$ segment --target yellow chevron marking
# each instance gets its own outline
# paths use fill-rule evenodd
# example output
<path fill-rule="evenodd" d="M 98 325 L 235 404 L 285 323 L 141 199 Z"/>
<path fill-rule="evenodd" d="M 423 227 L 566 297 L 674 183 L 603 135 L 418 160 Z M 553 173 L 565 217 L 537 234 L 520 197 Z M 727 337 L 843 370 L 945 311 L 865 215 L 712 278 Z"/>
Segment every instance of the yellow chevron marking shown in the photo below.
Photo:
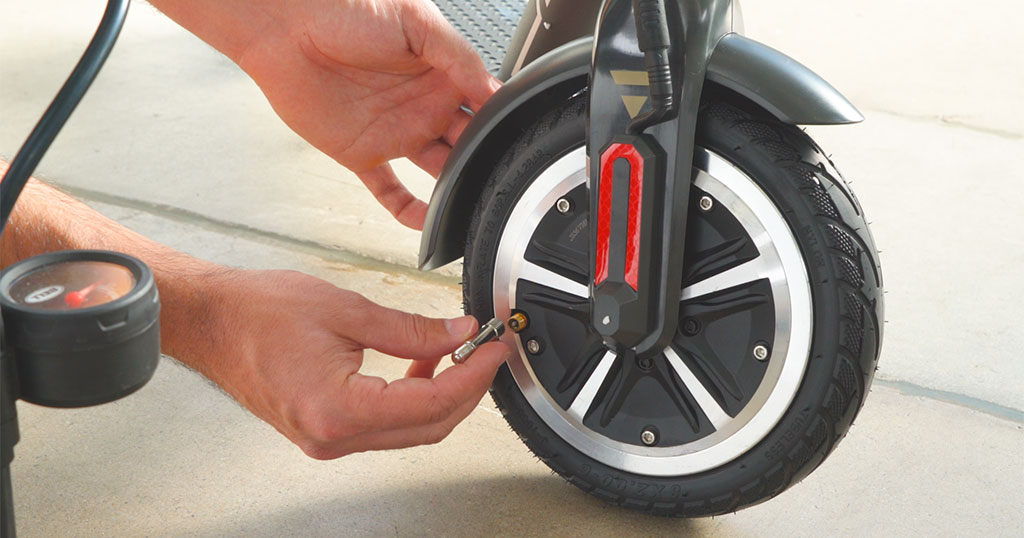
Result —
<path fill-rule="evenodd" d="M 649 84 L 648 75 L 646 71 L 620 70 L 610 70 L 614 83 L 618 85 L 643 86 L 648 86 Z"/>
<path fill-rule="evenodd" d="M 624 103 L 631 118 L 635 117 L 649 98 L 646 96 L 621 96 Z"/>

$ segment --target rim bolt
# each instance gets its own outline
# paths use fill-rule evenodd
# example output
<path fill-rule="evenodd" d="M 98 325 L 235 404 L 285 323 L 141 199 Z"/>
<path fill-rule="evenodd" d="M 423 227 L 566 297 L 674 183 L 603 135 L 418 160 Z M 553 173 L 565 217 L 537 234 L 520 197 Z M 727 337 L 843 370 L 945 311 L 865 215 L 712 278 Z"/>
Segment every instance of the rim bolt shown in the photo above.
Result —
<path fill-rule="evenodd" d="M 645 446 L 653 446 L 657 441 L 657 435 L 653 429 L 647 428 L 642 432 L 641 436 L 641 440 Z"/>
<path fill-rule="evenodd" d="M 699 206 L 703 211 L 707 211 L 711 209 L 714 204 L 713 200 L 710 196 L 704 195 L 699 200 Z"/>
<path fill-rule="evenodd" d="M 693 336 L 700 332 L 700 325 L 698 321 L 692 318 L 684 320 L 683 330 L 684 334 L 688 336 Z"/>
<path fill-rule="evenodd" d="M 651 358 L 642 358 L 637 361 L 638 366 L 644 370 L 650 370 L 653 365 L 653 362 Z"/>
<path fill-rule="evenodd" d="M 559 198 L 556 203 L 556 209 L 562 214 L 567 214 L 572 210 L 572 205 L 570 201 L 566 198 Z"/>
<path fill-rule="evenodd" d="M 755 358 L 760 361 L 766 361 L 769 357 L 769 352 L 768 348 L 764 345 L 758 343 L 753 349 L 752 353 Z"/>
<path fill-rule="evenodd" d="M 538 354 L 541 350 L 541 345 L 539 341 L 535 339 L 529 339 L 526 344 L 527 351 L 532 354 Z"/>

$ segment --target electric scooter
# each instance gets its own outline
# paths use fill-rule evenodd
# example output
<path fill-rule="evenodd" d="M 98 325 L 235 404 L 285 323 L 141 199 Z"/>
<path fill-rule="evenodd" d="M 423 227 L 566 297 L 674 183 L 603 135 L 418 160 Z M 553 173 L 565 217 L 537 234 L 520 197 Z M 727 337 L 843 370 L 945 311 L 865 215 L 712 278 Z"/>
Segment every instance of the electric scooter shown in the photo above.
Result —
<path fill-rule="evenodd" d="M 856 108 L 818 75 L 776 50 L 743 36 L 739 3 L 730 0 L 530 0 L 502 65 L 503 87 L 473 118 L 448 159 L 431 198 L 420 250 L 420 269 L 431 270 L 463 257 L 464 310 L 482 320 L 516 318 L 516 330 L 501 336 L 516 352 L 499 371 L 490 392 L 510 425 L 541 460 L 574 485 L 613 504 L 658 515 L 693 517 L 732 512 L 774 497 L 815 469 L 848 431 L 869 390 L 882 341 L 882 280 L 876 250 L 859 202 L 829 158 L 797 125 L 847 124 L 863 120 Z"/>
<path fill-rule="evenodd" d="M 501 71 L 507 83 L 475 116 L 454 148 L 431 199 L 420 255 L 421 269 L 433 269 L 463 256 L 465 310 L 479 318 L 517 319 L 516 327 L 502 338 L 517 351 L 499 371 L 490 392 L 512 427 L 537 456 L 574 485 L 609 502 L 654 514 L 691 517 L 731 512 L 775 496 L 816 468 L 847 432 L 869 389 L 881 344 L 882 280 L 874 244 L 858 202 L 829 158 L 795 125 L 852 123 L 863 119 L 856 109 L 820 77 L 777 51 L 742 36 L 738 4 L 729 0 L 530 1 Z M 159 299 L 150 270 L 140 260 L 112 252 L 68 251 L 43 255 L 11 265 L 0 276 L 0 424 L 1 428 L 0 536 L 15 536 L 10 467 L 19 437 L 15 399 L 57 407 L 93 406 L 129 395 L 150 380 L 159 358 Z M 128 0 L 112 0 L 86 53 L 15 159 L 0 187 L 0 232 L 29 176 L 103 64 L 124 21 Z"/>

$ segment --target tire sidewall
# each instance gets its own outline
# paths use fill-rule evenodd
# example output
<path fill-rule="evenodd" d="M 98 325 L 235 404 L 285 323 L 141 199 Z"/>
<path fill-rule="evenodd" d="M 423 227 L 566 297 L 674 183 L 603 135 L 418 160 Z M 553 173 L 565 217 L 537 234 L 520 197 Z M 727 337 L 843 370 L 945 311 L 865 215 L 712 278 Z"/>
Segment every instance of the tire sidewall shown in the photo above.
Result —
<path fill-rule="evenodd" d="M 499 369 L 491 392 L 509 422 L 532 451 L 557 472 L 584 489 L 610 500 L 646 504 L 648 510 L 656 511 L 659 505 L 671 506 L 669 514 L 702 515 L 763 501 L 809 473 L 825 456 L 804 460 L 796 470 L 793 452 L 801 449 L 813 429 L 822 427 L 815 422 L 832 386 L 839 340 L 839 294 L 829 261 L 828 242 L 811 206 L 782 168 L 765 152 L 753 146 L 743 132 L 702 110 L 695 143 L 724 157 L 754 180 L 776 205 L 789 226 L 801 252 L 810 280 L 814 322 L 810 356 L 804 377 L 790 407 L 769 434 L 745 454 L 714 469 L 696 474 L 673 477 L 644 476 L 615 469 L 591 458 L 562 440 L 545 424 L 522 395 L 507 365 Z M 467 312 L 483 320 L 493 314 L 492 282 L 495 259 L 504 224 L 521 195 L 541 172 L 565 153 L 580 145 L 585 128 L 585 94 L 539 120 L 532 131 L 509 151 L 489 179 L 470 228 L 464 270 L 464 281 Z M 837 437 L 836 431 L 828 431 L 829 438 Z"/>

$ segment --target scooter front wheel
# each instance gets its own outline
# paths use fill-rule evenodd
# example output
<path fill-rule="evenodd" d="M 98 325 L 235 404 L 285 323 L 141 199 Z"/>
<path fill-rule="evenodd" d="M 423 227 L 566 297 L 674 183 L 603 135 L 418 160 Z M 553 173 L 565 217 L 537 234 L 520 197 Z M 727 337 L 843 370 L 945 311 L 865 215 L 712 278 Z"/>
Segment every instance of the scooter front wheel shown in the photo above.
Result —
<path fill-rule="evenodd" d="M 589 277 L 589 197 L 584 146 L 586 93 L 556 106 L 513 141 L 487 181 L 470 226 L 463 270 L 466 311 L 482 319 L 525 313 L 530 326 L 505 340 L 517 351 L 496 377 L 491 393 L 511 426 L 537 456 L 574 485 L 616 504 L 661 515 L 700 516 L 730 512 L 774 496 L 816 468 L 848 430 L 870 385 L 881 341 L 881 278 L 874 245 L 858 203 L 831 163 L 805 134 L 734 96 L 709 94 L 701 106 L 680 296 L 679 328 L 670 346 L 657 357 L 638 359 L 637 368 L 622 368 L 621 358 L 605 347 L 591 326 L 587 281 Z"/>

